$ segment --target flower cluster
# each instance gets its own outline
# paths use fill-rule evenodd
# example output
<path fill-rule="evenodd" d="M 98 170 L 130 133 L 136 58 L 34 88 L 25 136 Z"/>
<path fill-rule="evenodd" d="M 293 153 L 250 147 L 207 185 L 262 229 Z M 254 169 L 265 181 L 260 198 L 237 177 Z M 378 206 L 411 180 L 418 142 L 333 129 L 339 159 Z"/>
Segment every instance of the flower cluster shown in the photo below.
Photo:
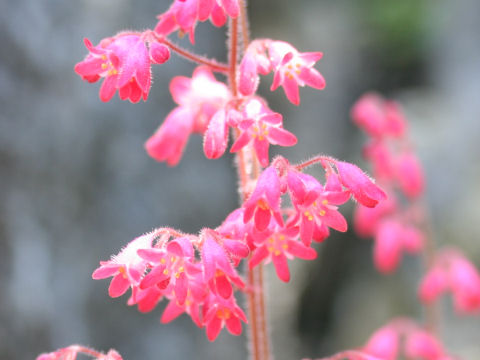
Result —
<path fill-rule="evenodd" d="M 402 353 L 405 359 L 412 360 L 453 360 L 454 358 L 448 354 L 444 347 L 437 337 L 411 320 L 402 318 L 393 320 L 388 324 L 377 330 L 370 338 L 366 344 L 361 350 L 363 352 L 384 360 L 397 360 Z"/>
<path fill-rule="evenodd" d="M 419 207 L 418 199 L 423 195 L 424 185 L 423 172 L 420 163 L 412 149 L 407 134 L 405 118 L 398 104 L 392 101 L 387 101 L 375 94 L 366 94 L 357 101 L 352 110 L 352 117 L 355 123 L 365 131 L 370 138 L 364 149 L 364 154 L 367 160 L 372 163 L 374 176 L 388 194 L 388 199 L 375 208 L 368 208 L 361 205 L 357 206 L 354 219 L 356 231 L 360 236 L 367 237 L 373 236 L 375 240 L 374 253 L 374 262 L 377 269 L 383 273 L 391 273 L 398 267 L 404 251 L 414 254 L 421 252 L 424 246 L 425 241 L 423 232 L 421 228 L 423 221 Z"/>
<path fill-rule="evenodd" d="M 59 349 L 53 352 L 41 354 L 35 360 L 76 360 L 78 355 L 86 355 L 91 357 L 95 360 L 122 360 L 121 355 L 116 351 L 112 349 L 105 354 L 80 345 L 72 345 L 65 348 Z"/>
<path fill-rule="evenodd" d="M 444 249 L 436 254 L 434 262 L 422 280 L 419 291 L 419 297 L 423 303 L 430 304 L 437 300 L 443 293 L 452 292 L 455 307 L 458 312 L 465 313 L 478 312 L 480 309 L 480 273 L 468 259 L 456 249 Z"/>
<path fill-rule="evenodd" d="M 311 246 L 312 241 L 322 242 L 329 234 L 330 228 L 343 232 L 347 230 L 347 222 L 338 210 L 338 206 L 346 202 L 352 196 L 367 206 L 374 206 L 386 196 L 357 166 L 327 157 L 320 157 L 311 161 L 321 163 L 326 171 L 326 181 L 323 185 L 315 178 L 300 171 L 304 165 L 292 166 L 284 157 L 279 157 L 261 173 L 251 194 L 241 207 L 233 211 L 217 229 L 203 229 L 199 235 L 184 234 L 169 228 L 161 228 L 132 240 L 128 245 L 109 261 L 102 261 L 92 276 L 95 280 L 112 277 L 108 294 L 114 298 L 122 295 L 129 289 L 133 290 L 127 304 L 136 305 L 141 312 L 151 311 L 165 297 L 169 302 L 160 320 L 165 324 L 186 312 L 197 326 L 205 327 L 208 339 L 213 341 L 224 326 L 231 334 L 238 335 L 242 332 L 241 322 L 247 322 L 244 312 L 237 304 L 234 294 L 236 290 L 246 291 L 244 281 L 236 270 L 241 260 L 250 255 L 248 262 L 250 269 L 262 263 L 272 262 L 279 278 L 286 283 L 290 278 L 288 259 L 299 258 L 307 260 L 316 259 L 317 253 Z M 282 194 L 289 194 L 292 208 L 281 208 Z"/>

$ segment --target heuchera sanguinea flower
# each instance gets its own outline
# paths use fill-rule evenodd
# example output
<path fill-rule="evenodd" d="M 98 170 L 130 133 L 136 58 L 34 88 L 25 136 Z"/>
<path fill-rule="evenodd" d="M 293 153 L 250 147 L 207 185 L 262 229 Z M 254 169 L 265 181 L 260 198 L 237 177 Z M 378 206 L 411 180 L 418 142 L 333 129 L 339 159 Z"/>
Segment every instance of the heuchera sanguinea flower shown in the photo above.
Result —
<path fill-rule="evenodd" d="M 480 312 L 480 273 L 470 261 L 457 250 L 447 249 L 438 253 L 434 263 L 422 280 L 419 290 L 419 296 L 421 301 L 428 304 L 436 301 L 439 296 L 446 292 L 451 292 L 454 300 L 454 305 L 457 311 L 463 313 Z"/>
<path fill-rule="evenodd" d="M 118 89 L 119 95 L 122 100 L 128 99 L 135 104 L 141 99 L 146 100 L 150 91 L 151 81 L 151 71 L 150 67 L 151 61 L 149 50 L 140 35 L 133 35 L 120 33 L 114 37 L 103 39 L 97 46 L 93 46 L 89 39 L 84 39 L 85 45 L 90 52 L 84 60 L 75 65 L 75 70 L 85 81 L 94 82 L 104 77 L 99 94 L 102 101 L 109 101 Z M 168 50 L 164 45 L 156 44 L 154 50 L 154 57 L 156 63 L 168 60 Z M 163 53 L 163 58 L 158 54 Z"/>
<path fill-rule="evenodd" d="M 151 248 L 154 237 L 150 233 L 139 237 L 133 240 L 115 256 L 109 261 L 100 261 L 101 266 L 93 272 L 92 277 L 94 280 L 107 278 L 113 276 L 109 289 L 109 295 L 112 297 L 118 297 L 122 295 L 127 291 L 129 287 L 139 285 L 147 265 L 146 261 L 137 254 L 137 250 Z"/>
<path fill-rule="evenodd" d="M 252 142 L 258 159 L 262 166 L 266 167 L 269 163 L 268 149 L 270 144 L 285 146 L 292 146 L 297 143 L 297 139 L 295 135 L 283 128 L 282 121 L 282 115 L 274 112 L 267 107 L 263 102 L 256 98 L 252 98 L 246 102 L 243 112 L 240 116 L 242 119 L 236 124 L 241 133 L 230 149 L 231 152 L 236 152 Z"/>
<path fill-rule="evenodd" d="M 240 10 L 238 0 L 175 0 L 168 10 L 157 16 L 159 20 L 154 30 L 159 34 L 166 36 L 175 31 L 179 30 L 183 34 L 188 34 L 192 45 L 195 41 L 195 28 L 198 21 L 202 22 L 210 19 L 213 24 L 218 27 L 223 26 L 226 22 L 228 16 L 235 18 L 239 15 Z"/>
<path fill-rule="evenodd" d="M 256 247 L 249 262 L 249 267 L 253 268 L 261 262 L 267 263 L 272 262 L 274 266 L 279 279 L 287 283 L 290 279 L 290 273 L 287 260 L 295 257 L 307 260 L 312 260 L 317 257 L 317 253 L 313 248 L 305 246 L 302 242 L 298 241 L 299 232 L 297 227 L 287 227 L 279 226 L 276 222 L 272 220 L 269 227 L 262 233 L 255 234 L 254 243 Z"/>
<path fill-rule="evenodd" d="M 340 161 L 336 161 L 335 163 L 341 183 L 352 192 L 355 199 L 361 204 L 368 207 L 373 207 L 377 205 L 379 201 L 386 199 L 386 194 L 359 168 L 356 165 Z"/>
<path fill-rule="evenodd" d="M 353 107 L 351 113 L 352 118 L 356 125 L 362 128 L 366 133 L 375 138 L 387 136 L 399 137 L 403 136 L 406 130 L 406 121 L 398 104 L 392 101 L 385 101 L 380 95 L 373 93 L 367 93 L 358 100 Z"/>
<path fill-rule="evenodd" d="M 272 215 L 279 225 L 283 225 L 283 219 L 280 210 L 281 193 L 280 188 L 280 181 L 276 170 L 271 166 L 264 170 L 257 181 L 256 187 L 248 199 L 243 205 L 244 211 L 244 222 L 248 223 L 253 217 L 256 230 L 262 231 L 266 229 L 270 223 Z"/>
<path fill-rule="evenodd" d="M 174 77 L 170 84 L 170 91 L 175 102 L 179 105 L 169 114 L 164 122 L 153 135 L 149 138 L 145 144 L 146 151 L 152 157 L 158 161 L 166 161 L 169 166 L 175 166 L 180 160 L 184 149 L 191 133 L 197 133 L 204 134 L 208 126 L 211 119 L 218 110 L 223 108 L 230 97 L 229 91 L 225 84 L 216 80 L 210 69 L 203 67 L 197 67 L 193 73 L 192 78 L 181 76 Z"/>
<path fill-rule="evenodd" d="M 238 306 L 234 297 L 232 296 L 227 299 L 211 293 L 204 307 L 204 321 L 206 329 L 207 337 L 210 341 L 214 341 L 225 326 L 230 333 L 234 335 L 240 335 L 242 331 L 242 326 L 241 321 L 247 323 L 247 318 L 242 309 Z"/>
<path fill-rule="evenodd" d="M 333 174 L 327 177 L 327 183 L 324 188 L 313 176 L 295 171 L 288 172 L 288 186 L 289 190 L 292 195 L 292 202 L 296 209 L 296 215 L 290 218 L 288 222 L 289 225 L 299 225 L 300 229 L 300 236 L 303 243 L 308 246 L 312 239 L 319 241 L 325 240 L 314 235 L 322 233 L 321 228 L 325 226 L 344 233 L 347 229 L 347 223 L 344 217 L 337 211 L 338 206 L 347 202 L 350 197 L 350 192 L 344 190 L 338 182 L 339 187 L 332 187 L 331 183 L 337 175 Z"/>
<path fill-rule="evenodd" d="M 399 352 L 400 344 L 400 340 L 398 332 L 392 327 L 387 325 L 377 330 L 372 334 L 366 345 L 362 349 L 362 351 L 377 357 L 384 360 L 396 360 Z"/>
<path fill-rule="evenodd" d="M 273 91 L 282 86 L 289 101 L 296 105 L 300 105 L 299 86 L 307 85 L 320 90 L 326 87 L 326 83 L 323 77 L 314 67 L 315 63 L 321 59 L 323 55 L 321 52 L 309 52 L 301 53 L 287 42 L 279 41 L 270 41 L 268 45 L 269 54 L 274 72 L 274 77 L 271 89 Z"/>

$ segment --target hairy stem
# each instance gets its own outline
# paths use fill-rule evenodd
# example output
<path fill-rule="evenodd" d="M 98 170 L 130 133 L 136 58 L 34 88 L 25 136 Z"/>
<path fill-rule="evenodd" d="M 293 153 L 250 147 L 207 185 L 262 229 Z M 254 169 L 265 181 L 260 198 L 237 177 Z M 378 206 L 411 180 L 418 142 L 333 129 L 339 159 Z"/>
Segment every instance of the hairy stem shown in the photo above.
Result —
<path fill-rule="evenodd" d="M 249 324 L 250 358 L 253 360 L 270 360 L 270 353 L 266 317 L 264 294 L 263 271 L 263 266 L 259 265 L 254 269 L 250 269 L 246 266 L 248 286 L 247 299 Z M 241 202 L 243 203 L 249 195 L 249 190 L 250 184 L 256 181 L 260 174 L 260 165 L 252 147 L 248 146 L 237 152 L 236 159 L 238 174 L 240 181 L 240 192 Z M 229 25 L 229 69 L 228 74 L 230 90 L 235 98 L 238 94 L 237 85 L 238 37 L 238 19 L 231 19 Z M 246 12 L 242 12 L 241 18 L 242 34 L 244 45 L 248 42 L 248 33 L 245 28 L 248 23 L 246 19 Z M 234 135 L 235 139 L 239 134 L 238 130 Z M 242 9 L 246 9 L 243 1 L 242 1 Z"/>
<path fill-rule="evenodd" d="M 190 61 L 203 65 L 210 67 L 212 71 L 227 73 L 230 71 L 230 67 L 226 65 L 215 60 L 209 59 L 199 55 L 193 53 L 175 44 L 168 39 L 163 37 L 158 36 L 156 33 L 152 32 L 151 35 L 155 37 L 156 40 L 165 45 L 172 51 L 176 52 L 179 55 Z"/>

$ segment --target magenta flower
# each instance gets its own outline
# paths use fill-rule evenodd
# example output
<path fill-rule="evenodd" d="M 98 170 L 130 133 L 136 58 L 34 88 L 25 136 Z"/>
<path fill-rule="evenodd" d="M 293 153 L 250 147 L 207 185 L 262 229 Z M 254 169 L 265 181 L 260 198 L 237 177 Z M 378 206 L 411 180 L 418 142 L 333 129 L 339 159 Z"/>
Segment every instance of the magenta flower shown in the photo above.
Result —
<path fill-rule="evenodd" d="M 396 176 L 398 180 L 400 188 L 405 195 L 412 199 L 417 197 L 423 194 L 424 188 L 424 177 L 422 167 L 417 157 L 411 152 L 404 152 L 397 158 L 396 163 Z"/>
<path fill-rule="evenodd" d="M 274 167 L 270 166 L 264 170 L 257 181 L 256 187 L 248 199 L 243 205 L 244 211 L 244 222 L 248 223 L 253 217 L 254 221 L 254 225 L 257 230 L 262 231 L 266 229 L 270 223 L 272 215 L 279 225 L 283 225 L 283 220 L 280 208 L 281 194 L 279 177 Z"/>
<path fill-rule="evenodd" d="M 406 120 L 398 104 L 392 101 L 386 101 L 379 95 L 372 93 L 367 93 L 360 98 L 355 104 L 352 109 L 351 114 L 353 121 L 369 135 L 376 138 L 380 138 L 387 136 L 399 137 L 403 136 L 406 130 Z"/>
<path fill-rule="evenodd" d="M 244 283 L 234 268 L 228 255 L 228 251 L 225 243 L 220 244 L 221 235 L 210 229 L 205 229 L 202 236 L 203 242 L 201 253 L 201 257 L 203 266 L 205 282 L 209 284 L 211 291 L 223 298 L 227 299 L 232 296 L 233 290 L 232 283 L 239 288 L 244 288 Z M 243 244 L 243 255 L 248 256 L 248 248 Z M 236 250 L 241 244 L 237 242 L 228 243 L 228 238 L 226 243 L 233 246 L 237 245 Z"/>
<path fill-rule="evenodd" d="M 107 278 L 113 275 L 109 288 L 109 295 L 112 297 L 118 297 L 124 294 L 130 286 L 138 286 L 145 271 L 147 264 L 145 260 L 138 256 L 137 250 L 150 249 L 152 245 L 153 237 L 151 233 L 139 237 L 133 240 L 115 256 L 109 261 L 100 261 L 101 266 L 93 272 L 92 277 L 95 280 Z"/>
<path fill-rule="evenodd" d="M 387 325 L 379 329 L 372 334 L 366 345 L 361 350 L 380 359 L 387 360 L 396 360 L 399 352 L 400 344 L 400 338 L 398 332 L 391 326 Z"/>
<path fill-rule="evenodd" d="M 208 300 L 205 304 L 203 310 L 207 336 L 210 341 L 214 341 L 225 326 L 232 335 L 240 335 L 242 331 L 242 326 L 241 321 L 247 323 L 247 319 L 245 314 L 241 308 L 237 304 L 234 297 L 232 296 L 227 299 L 210 293 Z"/>
<path fill-rule="evenodd" d="M 350 193 L 343 190 L 339 183 L 339 188 L 333 188 L 329 187 L 329 180 L 335 181 L 336 175 L 332 174 L 329 176 L 325 188 L 312 176 L 295 171 L 288 172 L 288 187 L 292 195 L 292 202 L 296 210 L 296 214 L 288 220 L 288 226 L 299 225 L 300 229 L 300 238 L 305 245 L 309 246 L 312 240 L 321 241 L 325 239 L 323 234 L 326 226 L 342 232 L 347 231 L 347 223 L 344 217 L 337 211 L 338 206 L 348 201 L 350 197 Z M 316 238 L 317 234 L 320 234 L 320 238 Z"/>
<path fill-rule="evenodd" d="M 281 227 L 272 221 L 268 229 L 263 233 L 257 234 L 257 238 L 254 241 L 257 247 L 253 252 L 252 256 L 249 261 L 249 266 L 251 270 L 261 262 L 268 263 L 272 261 L 279 279 L 285 282 L 290 281 L 290 273 L 287 260 L 295 257 L 306 260 L 312 260 L 316 258 L 317 254 L 315 250 L 302 244 L 298 239 L 299 232 L 297 227 Z"/>
<path fill-rule="evenodd" d="M 402 256 L 403 245 L 401 235 L 402 228 L 400 224 L 393 220 L 388 220 L 381 222 L 375 236 L 375 243 L 373 251 L 374 263 L 377 269 L 381 272 L 387 274 L 393 272 L 398 266 L 401 260 Z"/>
<path fill-rule="evenodd" d="M 377 205 L 379 201 L 386 199 L 386 194 L 359 168 L 355 165 L 345 162 L 335 161 L 335 165 L 338 171 L 341 183 L 352 192 L 353 195 L 356 200 L 363 205 L 369 207 L 373 207 Z"/>
<path fill-rule="evenodd" d="M 241 132 L 240 135 L 232 146 L 229 152 L 236 152 L 252 142 L 258 159 L 262 166 L 266 167 L 269 163 L 268 149 L 270 144 L 285 146 L 292 146 L 297 143 L 297 139 L 295 135 L 283 128 L 281 114 L 271 111 L 263 102 L 256 98 L 247 101 L 242 114 L 243 119 L 239 121 L 237 125 Z"/>
<path fill-rule="evenodd" d="M 178 30 L 183 34 L 188 34 L 192 45 L 195 41 L 195 28 L 198 21 L 202 22 L 210 19 L 213 24 L 218 27 L 222 26 L 226 23 L 227 15 L 234 18 L 238 16 L 240 10 L 238 0 L 175 0 L 169 9 L 162 14 L 158 15 L 159 21 L 154 29 L 158 34 L 166 36 L 173 32 Z"/>
<path fill-rule="evenodd" d="M 128 99 L 134 103 L 138 102 L 141 98 L 147 99 L 151 83 L 150 55 L 145 43 L 139 35 L 130 35 L 121 33 L 113 37 L 102 40 L 95 48 L 88 39 L 84 39 L 85 45 L 90 52 L 84 60 L 75 65 L 75 71 L 85 80 L 91 82 L 95 82 L 101 78 L 104 78 L 99 94 L 102 101 L 109 101 L 114 95 L 117 90 L 119 90 L 119 95 L 122 100 Z"/>
<path fill-rule="evenodd" d="M 252 41 L 249 45 L 240 64 L 239 69 L 238 89 L 241 94 L 245 96 L 251 96 L 256 92 L 259 82 L 259 78 L 258 74 L 267 75 L 271 70 L 271 65 L 270 61 L 265 53 L 266 49 L 264 41 Z"/>
<path fill-rule="evenodd" d="M 413 359 L 432 360 L 438 360 L 446 358 L 446 354 L 444 349 L 442 345 L 439 340 L 425 330 L 418 329 L 408 334 L 405 345 L 405 355 L 409 358 Z"/>
<path fill-rule="evenodd" d="M 320 90 L 324 88 L 326 84 L 322 75 L 313 67 L 317 61 L 321 59 L 323 55 L 321 52 L 312 52 L 300 53 L 291 45 L 282 41 L 272 41 L 268 43 L 268 47 L 270 58 L 274 72 L 274 77 L 271 89 L 273 91 L 282 86 L 289 101 L 296 105 L 300 103 L 299 91 L 298 87 L 307 85 Z"/>
<path fill-rule="evenodd" d="M 170 84 L 170 91 L 174 100 L 179 106 L 171 111 L 164 122 L 145 144 L 146 152 L 157 161 L 166 161 L 169 166 L 176 166 L 180 160 L 191 133 L 197 133 L 204 134 L 212 118 L 217 111 L 223 108 L 231 96 L 225 84 L 217 81 L 211 71 L 205 67 L 197 67 L 193 73 L 192 78 L 181 76 L 174 77 Z M 218 155 L 218 147 L 213 141 L 225 141 L 224 145 L 226 146 L 226 128 L 220 136 L 217 132 L 211 135 L 211 131 L 222 130 L 215 120 L 208 138 L 206 153 L 211 157 Z"/>

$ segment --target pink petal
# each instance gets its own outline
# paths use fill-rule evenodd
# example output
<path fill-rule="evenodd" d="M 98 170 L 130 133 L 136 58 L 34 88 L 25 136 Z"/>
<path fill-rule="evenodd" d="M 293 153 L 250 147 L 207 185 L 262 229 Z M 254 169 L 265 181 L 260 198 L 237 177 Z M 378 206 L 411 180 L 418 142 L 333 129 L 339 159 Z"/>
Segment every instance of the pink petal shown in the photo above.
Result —
<path fill-rule="evenodd" d="M 297 241 L 291 240 L 289 240 L 288 242 L 287 240 L 288 248 L 287 252 L 301 259 L 307 260 L 311 260 L 316 259 L 317 255 L 316 251 L 312 248 L 308 247 Z"/>
<path fill-rule="evenodd" d="M 120 265 L 116 264 L 113 264 L 109 265 L 103 265 L 98 268 L 94 271 L 92 275 L 92 279 L 97 280 L 107 278 L 117 273 L 120 267 Z"/>
<path fill-rule="evenodd" d="M 277 275 L 279 279 L 287 283 L 290 279 L 290 274 L 287 260 L 286 255 L 282 253 L 277 256 L 278 255 L 272 255 L 272 259 Z"/>
<path fill-rule="evenodd" d="M 282 128 L 274 127 L 270 127 L 268 131 L 269 132 L 268 136 L 269 142 L 276 145 L 287 146 L 293 146 L 297 143 L 297 139 L 295 135 L 288 131 Z"/>
<path fill-rule="evenodd" d="M 216 276 L 215 281 L 217 291 L 220 296 L 225 299 L 229 299 L 233 292 L 232 286 L 225 275 L 221 275 L 223 276 Z"/>
<path fill-rule="evenodd" d="M 186 276 L 185 272 L 181 272 L 176 280 L 175 285 L 175 295 L 180 305 L 183 305 L 187 296 L 188 284 L 188 280 Z"/>
<path fill-rule="evenodd" d="M 307 85 L 320 90 L 324 89 L 326 85 L 325 79 L 323 77 L 319 72 L 314 69 L 304 67 L 303 69 L 302 67 L 300 74 L 299 73 L 299 78 L 307 84 Z"/>
<path fill-rule="evenodd" d="M 214 341 L 218 336 L 222 328 L 222 323 L 223 323 L 222 319 L 219 318 L 215 316 L 209 323 L 207 323 L 206 329 L 207 337 L 209 341 Z"/>
<path fill-rule="evenodd" d="M 258 206 L 255 213 L 255 217 L 254 221 L 256 229 L 260 231 L 264 231 L 268 226 L 270 222 L 271 217 L 271 213 L 269 209 L 265 210 L 259 207 Z"/>
<path fill-rule="evenodd" d="M 286 95 L 289 101 L 295 105 L 299 106 L 300 102 L 299 89 L 297 81 L 293 78 L 289 78 L 287 75 L 284 79 L 283 84 L 283 88 Z"/>
<path fill-rule="evenodd" d="M 101 101 L 106 102 L 108 102 L 114 95 L 117 89 L 117 77 L 119 76 L 114 75 L 113 76 L 109 76 L 105 78 L 101 85 L 99 93 Z"/>
<path fill-rule="evenodd" d="M 262 246 L 254 250 L 254 251 L 249 261 L 249 268 L 252 269 L 269 256 L 270 252 L 267 250 L 266 246 Z"/>
<path fill-rule="evenodd" d="M 322 218 L 323 222 L 329 227 L 341 232 L 343 232 L 347 231 L 348 225 L 346 220 L 345 219 L 342 214 L 335 210 L 326 210 L 325 214 Z"/>
<path fill-rule="evenodd" d="M 226 326 L 228 331 L 233 335 L 240 335 L 242 332 L 242 325 L 240 319 L 234 316 L 231 316 L 230 318 L 226 320 Z"/>
<path fill-rule="evenodd" d="M 128 279 L 122 274 L 117 274 L 112 280 L 110 284 L 108 292 L 109 292 L 110 297 L 114 298 L 122 295 L 127 291 L 130 286 L 130 283 Z"/>
<path fill-rule="evenodd" d="M 226 114 L 224 108 L 215 113 L 210 122 L 204 136 L 203 148 L 205 153 L 206 157 L 210 159 L 216 159 L 222 156 L 227 148 L 228 134 L 228 128 L 226 122 Z"/>
<path fill-rule="evenodd" d="M 165 309 L 160 320 L 162 324 L 168 323 L 172 321 L 185 312 L 184 307 L 181 307 L 177 305 L 175 300 L 171 300 Z"/>

